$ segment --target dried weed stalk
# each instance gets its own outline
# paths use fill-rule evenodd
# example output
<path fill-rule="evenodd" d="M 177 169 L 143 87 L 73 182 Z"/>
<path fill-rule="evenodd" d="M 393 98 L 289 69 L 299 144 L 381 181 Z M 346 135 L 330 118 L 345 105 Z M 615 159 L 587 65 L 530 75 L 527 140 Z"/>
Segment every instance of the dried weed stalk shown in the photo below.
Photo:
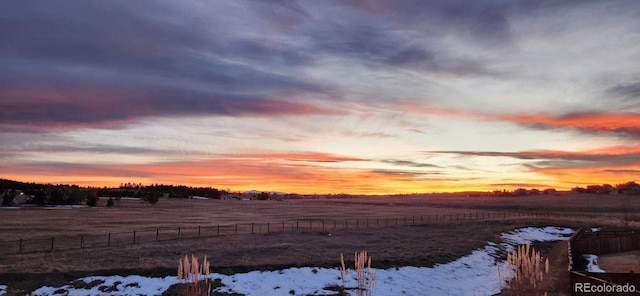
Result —
<path fill-rule="evenodd" d="M 205 256 L 201 265 L 198 260 L 198 259 L 195 255 L 191 255 L 191 259 L 187 254 L 184 258 L 179 260 L 178 269 L 177 268 L 178 279 L 183 285 L 184 290 L 183 295 L 195 296 L 202 295 L 210 295 L 211 285 L 208 281 L 210 273 L 210 263 Z M 201 288 L 200 281 L 200 276 L 204 276 L 204 286 Z"/>
<path fill-rule="evenodd" d="M 534 249 L 530 244 L 518 246 L 516 250 L 507 254 L 507 275 L 506 280 L 501 272 L 498 264 L 496 263 L 498 274 L 501 280 L 507 284 L 506 291 L 508 295 L 547 295 L 547 292 L 542 293 L 543 288 L 542 285 L 544 277 L 549 271 L 549 261 L 547 257 L 544 261 L 539 252 Z"/>
<path fill-rule="evenodd" d="M 357 284 L 357 296 L 373 296 L 375 287 L 377 280 L 377 272 L 371 268 L 371 257 L 368 257 L 366 251 L 362 251 L 354 254 L 354 263 L 355 277 Z M 340 257 L 341 266 L 340 267 L 340 273 L 343 289 L 346 281 L 346 279 L 350 274 L 350 270 L 346 268 L 343 255 L 341 252 Z"/>

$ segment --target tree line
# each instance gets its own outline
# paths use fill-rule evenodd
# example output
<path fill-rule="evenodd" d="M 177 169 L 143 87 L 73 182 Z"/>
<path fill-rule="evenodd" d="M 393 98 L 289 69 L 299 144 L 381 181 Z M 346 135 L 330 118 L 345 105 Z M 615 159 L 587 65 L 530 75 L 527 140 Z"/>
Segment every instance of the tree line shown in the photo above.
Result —
<path fill-rule="evenodd" d="M 636 195 L 640 195 L 640 185 L 633 181 L 628 182 L 615 185 L 606 184 L 598 185 L 589 185 L 585 187 L 576 187 L 572 189 L 573 192 L 580 193 L 605 194 L 619 194 Z"/>
<path fill-rule="evenodd" d="M 76 205 L 84 203 L 90 206 L 97 206 L 100 197 L 109 197 L 108 206 L 114 205 L 113 199 L 120 199 L 124 197 L 140 198 L 143 201 L 153 204 L 157 203 L 161 197 L 176 198 L 189 198 L 193 196 L 198 196 L 213 199 L 219 199 L 227 192 L 211 187 L 193 187 L 181 185 L 166 185 L 162 184 L 144 185 L 140 184 L 124 183 L 117 187 L 80 187 L 77 185 L 28 183 L 4 179 L 0 179 L 0 196 L 2 199 L 2 206 L 11 206 L 18 203 L 22 203 L 38 205 Z"/>

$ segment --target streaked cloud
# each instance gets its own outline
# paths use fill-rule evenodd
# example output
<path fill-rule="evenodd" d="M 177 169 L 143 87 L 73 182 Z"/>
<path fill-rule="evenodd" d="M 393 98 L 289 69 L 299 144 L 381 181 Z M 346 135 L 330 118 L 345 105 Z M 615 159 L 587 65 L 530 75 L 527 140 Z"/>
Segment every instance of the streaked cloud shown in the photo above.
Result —
<path fill-rule="evenodd" d="M 604 111 L 601 113 L 585 113 L 569 114 L 561 116 L 537 115 L 506 115 L 501 117 L 503 120 L 536 128 L 549 129 L 557 128 L 566 129 L 573 129 L 590 133 L 613 133 L 625 136 L 640 137 L 640 113 L 609 113 Z"/>
<path fill-rule="evenodd" d="M 270 189 L 278 191 L 368 193 L 469 190 L 490 190 L 497 186 L 534 185 L 570 188 L 576 184 L 637 178 L 640 134 L 640 69 L 633 61 L 640 60 L 640 5 L 635 1 L 452 1 L 448 0 L 387 2 L 375 1 L 160 1 L 145 3 L 117 0 L 104 3 L 71 0 L 63 2 L 8 1 L 0 12 L 0 143 L 0 168 L 21 180 L 50 182 L 75 181 L 85 184 L 118 184 L 131 178 L 143 182 L 202 184 L 242 189 Z"/>

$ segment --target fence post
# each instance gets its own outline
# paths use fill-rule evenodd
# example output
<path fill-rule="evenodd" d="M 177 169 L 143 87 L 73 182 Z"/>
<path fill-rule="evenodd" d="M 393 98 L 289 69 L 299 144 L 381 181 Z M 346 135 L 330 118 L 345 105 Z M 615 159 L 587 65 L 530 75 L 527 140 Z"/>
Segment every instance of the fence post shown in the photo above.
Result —
<path fill-rule="evenodd" d="M 218 223 L 217 228 L 217 236 L 221 235 L 220 234 L 220 226 Z"/>
<path fill-rule="evenodd" d="M 108 239 L 107 246 L 110 246 L 111 237 L 111 233 L 108 233 Z"/>
<path fill-rule="evenodd" d="M 178 227 L 178 239 L 181 239 L 181 227 Z"/>
<path fill-rule="evenodd" d="M 309 220 L 309 229 L 312 230 L 312 220 Z"/>
<path fill-rule="evenodd" d="M 157 228 L 156 231 L 156 241 L 160 240 L 159 239 L 159 228 Z"/>
<path fill-rule="evenodd" d="M 52 235 L 51 240 L 51 252 L 53 252 L 54 248 L 54 238 Z"/>
<path fill-rule="evenodd" d="M 254 232 L 254 223 L 251 223 L 251 234 L 255 233 Z"/>
<path fill-rule="evenodd" d="M 198 237 L 202 236 L 201 235 L 201 227 L 199 224 L 198 229 Z"/>
<path fill-rule="evenodd" d="M 284 233 L 285 229 L 285 223 L 283 220 L 282 225 L 282 230 Z"/>
<path fill-rule="evenodd" d="M 267 233 L 271 232 L 270 231 L 270 222 L 267 222 Z"/>
<path fill-rule="evenodd" d="M 23 240 L 22 237 L 19 241 L 19 253 L 23 253 Z"/>
<path fill-rule="evenodd" d="M 356 218 L 356 229 L 360 228 L 359 227 L 359 218 Z"/>
<path fill-rule="evenodd" d="M 133 234 L 133 244 L 137 243 L 136 242 L 136 232 L 134 229 Z"/>
<path fill-rule="evenodd" d="M 296 221 L 296 231 L 299 231 L 299 221 Z"/>

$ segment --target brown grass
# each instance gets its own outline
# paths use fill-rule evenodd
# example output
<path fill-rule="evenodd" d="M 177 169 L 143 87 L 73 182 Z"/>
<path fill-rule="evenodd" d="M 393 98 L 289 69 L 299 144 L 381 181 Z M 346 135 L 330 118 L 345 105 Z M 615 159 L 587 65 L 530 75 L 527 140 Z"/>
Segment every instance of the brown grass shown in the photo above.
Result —
<path fill-rule="evenodd" d="M 505 292 L 509 295 L 548 295 L 542 286 L 545 275 L 549 273 L 549 258 L 543 259 L 538 251 L 537 251 L 529 244 L 518 246 L 516 250 L 507 254 L 507 266 L 508 274 L 503 277 L 498 266 L 498 273 L 501 279 L 506 278 L 507 287 Z"/>
<path fill-rule="evenodd" d="M 210 295 L 211 287 L 209 283 L 210 268 L 210 264 L 205 254 L 202 264 L 200 264 L 197 257 L 192 254 L 190 259 L 186 254 L 184 258 L 179 260 L 177 275 L 178 279 L 183 285 L 183 295 L 193 296 L 204 295 Z M 200 278 L 202 274 L 204 277 L 204 281 L 203 285 L 200 285 Z"/>
<path fill-rule="evenodd" d="M 202 225 L 261 222 L 298 219 L 342 219 L 346 217 L 375 218 L 501 211 L 546 212 L 553 216 L 534 219 L 513 219 L 489 222 L 466 221 L 460 223 L 350 230 L 342 230 L 337 232 L 277 233 L 254 235 L 226 235 L 201 239 L 165 241 L 115 247 L 0 256 L 0 276 L 23 288 L 65 284 L 70 280 L 92 274 L 120 274 L 171 275 L 176 273 L 176 258 L 188 253 L 206 254 L 207 258 L 216 262 L 216 271 L 224 273 L 260 269 L 270 269 L 294 266 L 318 266 L 333 267 L 340 253 L 369 249 L 379 268 L 398 266 L 431 266 L 452 261 L 484 246 L 487 240 L 495 240 L 498 234 L 518 227 L 551 225 L 579 227 L 619 225 L 624 212 L 640 212 L 640 198 L 632 199 L 630 204 L 615 196 L 564 194 L 557 196 L 496 197 L 471 197 L 444 194 L 425 197 L 376 197 L 339 200 L 251 201 L 190 200 L 161 200 L 155 207 L 125 200 L 114 208 L 101 207 L 72 210 L 0 210 L 3 220 L 0 230 L 0 240 L 69 234 L 117 232 L 143 228 L 182 225 Z M 566 253 L 551 260 L 553 266 L 545 281 L 553 279 L 553 286 L 566 286 Z M 561 287 L 558 291 L 549 290 L 551 295 L 568 295 Z M 562 247 L 557 252 L 567 252 Z M 575 214 L 592 216 L 586 218 Z"/>
<path fill-rule="evenodd" d="M 472 212 L 490 213 L 495 211 L 552 212 L 567 220 L 580 220 L 584 221 L 584 217 L 571 218 L 575 215 L 593 215 L 592 221 L 622 225 L 623 213 L 640 213 L 640 205 L 640 198 L 629 199 L 622 196 L 610 196 L 564 193 L 560 195 L 541 195 L 518 197 L 468 197 L 464 195 L 446 194 L 430 195 L 426 197 L 374 197 L 342 199 L 271 201 L 201 200 L 164 199 L 154 206 L 145 204 L 132 200 L 123 200 L 114 208 L 106 208 L 103 203 L 98 208 L 68 209 L 38 209 L 0 210 L 4 221 L 0 227 L 0 240 L 12 240 L 63 235 L 101 234 L 168 227 L 185 226 L 226 225 L 238 223 L 261 223 L 309 219 L 344 220 L 344 217 L 377 218 L 390 218 L 435 215 L 453 215 Z M 631 217 L 631 226 L 640 226 L 640 214 Z"/>
<path fill-rule="evenodd" d="M 371 268 L 371 262 L 372 258 L 367 256 L 367 252 L 363 250 L 354 254 L 354 266 L 355 278 L 357 283 L 357 287 L 355 287 L 358 296 L 374 296 L 375 287 L 377 280 L 377 272 Z M 345 268 L 344 256 L 341 252 L 340 257 L 340 273 L 343 289 L 347 278 L 350 274 L 350 270 Z"/>
<path fill-rule="evenodd" d="M 607 272 L 614 273 L 627 273 L 632 272 L 636 273 L 640 272 L 640 251 L 634 251 L 630 252 L 612 254 L 600 255 L 597 260 L 598 266 Z"/>

